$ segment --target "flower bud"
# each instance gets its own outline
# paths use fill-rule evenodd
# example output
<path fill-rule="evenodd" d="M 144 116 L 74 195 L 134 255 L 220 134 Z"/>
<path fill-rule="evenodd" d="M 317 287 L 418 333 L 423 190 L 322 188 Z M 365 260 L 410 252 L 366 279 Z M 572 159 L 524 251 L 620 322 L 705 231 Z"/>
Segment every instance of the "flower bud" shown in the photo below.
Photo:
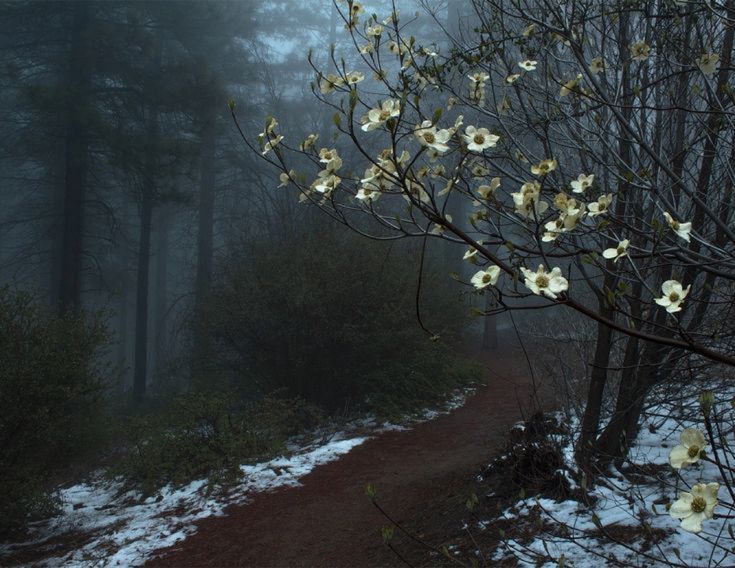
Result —
<path fill-rule="evenodd" d="M 711 391 L 705 391 L 700 394 L 699 399 L 700 407 L 704 416 L 709 417 L 710 413 L 715 401 L 714 393 Z"/>

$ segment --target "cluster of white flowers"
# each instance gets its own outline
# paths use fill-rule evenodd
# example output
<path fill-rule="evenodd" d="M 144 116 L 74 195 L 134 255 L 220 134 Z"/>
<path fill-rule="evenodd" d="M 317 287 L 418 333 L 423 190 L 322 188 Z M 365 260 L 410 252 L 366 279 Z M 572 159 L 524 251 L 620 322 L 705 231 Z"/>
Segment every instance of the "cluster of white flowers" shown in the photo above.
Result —
<path fill-rule="evenodd" d="M 719 483 L 694 484 L 689 492 L 680 492 L 677 500 L 670 505 L 669 513 L 672 517 L 681 521 L 681 527 L 687 531 L 697 533 L 702 531 L 702 521 L 713 518 L 718 496 Z M 700 430 L 693 428 L 685 428 L 680 435 L 680 444 L 670 450 L 669 459 L 670 465 L 677 470 L 697 462 L 705 453 L 707 446 L 704 435 Z"/>

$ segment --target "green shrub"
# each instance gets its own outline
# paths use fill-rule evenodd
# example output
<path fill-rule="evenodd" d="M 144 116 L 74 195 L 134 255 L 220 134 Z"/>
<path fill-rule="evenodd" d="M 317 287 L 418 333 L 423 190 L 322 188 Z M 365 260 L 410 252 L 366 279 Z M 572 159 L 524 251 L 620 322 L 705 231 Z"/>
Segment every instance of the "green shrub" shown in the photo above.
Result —
<path fill-rule="evenodd" d="M 211 483 L 227 484 L 239 478 L 241 463 L 265 459 L 284 449 L 285 441 L 306 426 L 304 419 L 313 415 L 304 401 L 267 397 L 257 403 L 239 404 L 236 392 L 192 392 L 179 395 L 165 410 L 131 418 L 128 426 L 126 451 L 121 459 L 109 472 L 112 477 L 122 476 L 129 485 L 137 487 L 148 495 L 166 484 L 181 486 L 195 479 L 208 478 Z"/>
<path fill-rule="evenodd" d="M 109 337 L 98 317 L 81 315 L 57 316 L 49 313 L 29 294 L 6 288 L 0 289 L 0 475 L 3 480 L 3 490 L 0 494 L 0 531 L 16 527 L 31 519 L 54 511 L 54 501 L 49 491 L 52 483 L 66 468 L 95 448 L 100 440 L 103 380 L 107 368 L 99 363 L 102 348 L 107 345 Z"/>
<path fill-rule="evenodd" d="M 266 393 L 278 389 L 316 404 L 330 412 L 358 410 L 382 413 L 408 409 L 424 403 L 451 386 L 449 380 L 458 376 L 450 371 L 457 360 L 450 349 L 464 322 L 464 310 L 456 283 L 429 258 L 424 269 L 420 308 L 425 327 L 441 335 L 441 340 L 433 343 L 416 318 L 416 299 L 419 265 L 406 259 L 417 258 L 412 247 L 421 246 L 421 242 L 371 242 L 349 232 L 326 227 L 299 230 L 292 227 L 281 236 L 251 240 L 219 266 L 206 324 L 212 333 L 220 367 L 228 372 L 233 385 Z"/>

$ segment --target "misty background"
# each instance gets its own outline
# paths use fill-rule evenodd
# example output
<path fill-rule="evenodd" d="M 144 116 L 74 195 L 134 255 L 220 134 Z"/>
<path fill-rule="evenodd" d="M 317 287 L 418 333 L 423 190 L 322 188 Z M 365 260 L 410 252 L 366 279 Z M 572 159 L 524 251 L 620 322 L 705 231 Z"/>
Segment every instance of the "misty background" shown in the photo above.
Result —
<path fill-rule="evenodd" d="M 319 146 L 338 147 L 347 162 L 352 150 L 335 135 L 331 109 L 313 97 L 314 71 L 307 59 L 327 71 L 342 57 L 356 57 L 332 0 L 249 1 L 65 2 L 0 2 L 0 85 L 2 133 L 0 140 L 0 345 L 5 358 L 0 433 L 4 450 L 0 463 L 8 490 L 1 504 L 4 530 L 54 511 L 53 483 L 102 463 L 146 491 L 199 475 L 227 475 L 241 460 L 272 454 L 291 435 L 331 417 L 371 412 L 389 416 L 420 408 L 477 377 L 476 369 L 460 355 L 469 345 L 496 344 L 495 318 L 468 318 L 469 307 L 483 303 L 449 277 L 462 278 L 462 248 L 436 244 L 428 252 L 420 288 L 417 256 L 421 242 L 363 240 L 279 186 L 278 174 L 242 143 L 229 111 L 233 106 L 245 133 L 261 132 L 267 116 L 276 115 L 290 141 L 319 134 Z M 405 1 L 395 4 L 425 41 L 441 45 L 469 7 L 461 3 Z M 366 4 L 366 12 L 391 13 L 391 1 Z M 428 329 L 442 340 L 429 342 Z"/>

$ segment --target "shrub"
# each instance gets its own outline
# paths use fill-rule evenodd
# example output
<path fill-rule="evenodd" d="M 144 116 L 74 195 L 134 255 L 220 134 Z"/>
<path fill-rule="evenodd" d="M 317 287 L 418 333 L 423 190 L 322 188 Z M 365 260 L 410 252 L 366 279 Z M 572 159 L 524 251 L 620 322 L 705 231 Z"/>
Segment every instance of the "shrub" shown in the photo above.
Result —
<path fill-rule="evenodd" d="M 109 337 L 99 317 L 81 314 L 61 317 L 48 313 L 32 295 L 7 288 L 0 289 L 0 475 L 5 483 L 0 498 L 0 531 L 22 525 L 30 519 L 54 511 L 54 501 L 49 490 L 54 477 L 93 448 L 99 440 L 101 399 L 104 388 L 103 378 L 106 368 L 101 363 L 100 351 L 108 342 Z"/>
<path fill-rule="evenodd" d="M 207 321 L 217 346 L 218 360 L 234 384 L 266 393 L 276 388 L 314 403 L 329 411 L 357 409 L 375 411 L 405 409 L 433 398 L 438 387 L 447 388 L 452 360 L 451 347 L 463 324 L 465 310 L 460 303 L 456 285 L 430 258 L 424 269 L 420 308 L 426 327 L 442 336 L 442 341 L 432 342 L 416 320 L 416 300 L 419 265 L 405 262 L 414 243 L 368 243 L 347 232 L 325 227 L 311 227 L 267 239 L 252 239 L 220 265 Z"/>
<path fill-rule="evenodd" d="M 112 477 L 122 476 L 128 485 L 140 488 L 146 495 L 167 484 L 180 486 L 194 479 L 208 478 L 211 484 L 227 484 L 238 479 L 240 475 L 240 464 L 269 457 L 284 449 L 285 441 L 304 427 L 304 419 L 313 415 L 303 401 L 268 397 L 251 404 L 237 403 L 238 395 L 232 392 L 190 392 L 178 395 L 166 409 L 130 418 L 127 435 L 128 443 L 123 458 L 109 471 Z"/>

